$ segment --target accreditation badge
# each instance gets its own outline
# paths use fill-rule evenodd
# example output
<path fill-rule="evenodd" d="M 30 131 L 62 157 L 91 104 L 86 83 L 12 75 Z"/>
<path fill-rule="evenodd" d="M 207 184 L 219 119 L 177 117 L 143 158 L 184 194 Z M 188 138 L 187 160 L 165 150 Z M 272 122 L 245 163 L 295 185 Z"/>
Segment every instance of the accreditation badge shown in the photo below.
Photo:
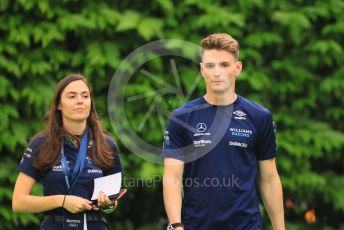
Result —
<path fill-rule="evenodd" d="M 64 213 L 64 222 L 63 224 L 64 230 L 68 229 L 69 230 L 83 230 L 84 228 L 84 216 L 83 212 L 74 214 L 66 211 Z"/>

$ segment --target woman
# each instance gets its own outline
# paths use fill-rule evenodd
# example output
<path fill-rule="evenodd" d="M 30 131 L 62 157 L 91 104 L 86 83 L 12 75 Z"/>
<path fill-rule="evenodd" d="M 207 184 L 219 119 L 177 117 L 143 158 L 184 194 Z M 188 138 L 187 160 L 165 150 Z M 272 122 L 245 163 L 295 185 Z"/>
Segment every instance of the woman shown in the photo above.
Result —
<path fill-rule="evenodd" d="M 45 213 L 45 217 L 41 225 L 41 229 L 86 229 L 90 230 L 97 229 L 108 229 L 106 221 L 100 214 L 99 205 L 104 212 L 111 212 L 117 205 L 117 201 L 112 201 L 105 193 L 99 193 L 97 206 L 90 201 L 93 191 L 93 179 L 122 171 L 121 165 L 116 144 L 112 138 L 104 134 L 101 128 L 99 119 L 96 112 L 88 82 L 81 74 L 71 74 L 60 81 L 55 90 L 51 107 L 48 116 L 48 123 L 44 131 L 36 135 L 29 144 L 18 167 L 19 172 L 13 194 L 12 208 L 16 212 Z M 41 182 L 44 189 L 44 196 L 36 196 L 30 195 L 32 188 L 36 182 Z"/>

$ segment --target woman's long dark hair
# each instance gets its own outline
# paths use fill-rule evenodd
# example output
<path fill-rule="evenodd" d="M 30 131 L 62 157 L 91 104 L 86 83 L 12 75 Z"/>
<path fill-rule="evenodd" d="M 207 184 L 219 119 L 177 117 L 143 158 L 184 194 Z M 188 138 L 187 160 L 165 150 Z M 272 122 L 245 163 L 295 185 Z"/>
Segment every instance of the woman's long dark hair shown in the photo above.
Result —
<path fill-rule="evenodd" d="M 62 111 L 58 109 L 61 99 L 62 92 L 68 84 L 74 81 L 81 80 L 86 84 L 90 91 L 91 105 L 90 113 L 87 119 L 87 126 L 90 131 L 95 143 L 93 145 L 90 152 L 90 157 L 95 165 L 103 169 L 107 169 L 112 165 L 114 158 L 111 148 L 105 139 L 104 134 L 101 128 L 100 120 L 96 112 L 89 83 L 81 74 L 71 74 L 64 78 L 57 84 L 50 109 L 46 115 L 48 120 L 45 130 L 38 135 L 43 137 L 43 142 L 39 152 L 38 157 L 34 163 L 35 167 L 42 171 L 45 171 L 55 165 L 60 158 L 61 146 L 61 141 L 64 136 L 71 135 L 63 127 Z"/>

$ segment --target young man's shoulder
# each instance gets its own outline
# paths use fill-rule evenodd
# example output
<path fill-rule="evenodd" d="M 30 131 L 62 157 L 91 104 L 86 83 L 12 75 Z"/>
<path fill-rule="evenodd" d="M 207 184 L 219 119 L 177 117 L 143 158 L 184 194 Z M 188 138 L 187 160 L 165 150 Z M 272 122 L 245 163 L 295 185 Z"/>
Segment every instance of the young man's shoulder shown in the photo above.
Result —
<path fill-rule="evenodd" d="M 205 104 L 205 102 L 202 96 L 190 101 L 175 109 L 172 113 L 174 116 L 179 115 L 191 112 L 195 110 Z"/>
<path fill-rule="evenodd" d="M 260 116 L 258 115 L 265 116 L 271 114 L 271 113 L 268 109 L 261 105 L 248 99 L 241 96 L 240 97 L 240 105 L 247 111 L 255 115 L 256 116 Z"/>

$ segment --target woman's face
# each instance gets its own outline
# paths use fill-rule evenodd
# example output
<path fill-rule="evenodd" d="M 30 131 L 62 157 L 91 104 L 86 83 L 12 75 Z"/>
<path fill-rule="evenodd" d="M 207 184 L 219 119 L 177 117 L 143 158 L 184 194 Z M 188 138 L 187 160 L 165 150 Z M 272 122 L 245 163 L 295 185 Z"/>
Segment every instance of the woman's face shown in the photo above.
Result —
<path fill-rule="evenodd" d="M 88 117 L 90 113 L 91 105 L 91 101 L 89 89 L 85 82 L 81 80 L 77 80 L 68 84 L 62 92 L 61 95 L 61 99 L 58 108 L 61 111 L 64 123 L 67 122 L 84 122 Z"/>

